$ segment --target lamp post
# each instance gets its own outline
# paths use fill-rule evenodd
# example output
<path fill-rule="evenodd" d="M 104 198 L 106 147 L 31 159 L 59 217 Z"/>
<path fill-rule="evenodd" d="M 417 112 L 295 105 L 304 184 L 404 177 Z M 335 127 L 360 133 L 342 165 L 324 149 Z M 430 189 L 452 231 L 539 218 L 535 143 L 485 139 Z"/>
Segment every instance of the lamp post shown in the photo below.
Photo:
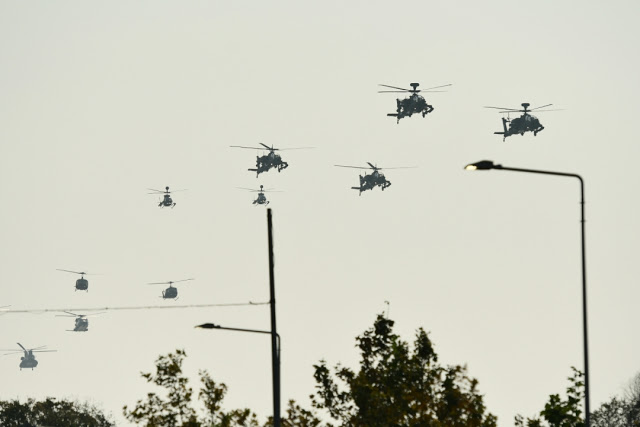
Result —
<path fill-rule="evenodd" d="M 267 334 L 271 334 L 272 362 L 273 405 L 273 417 L 274 427 L 281 427 L 280 398 L 280 338 L 276 328 L 275 293 L 274 264 L 272 221 L 272 216 L 271 209 L 267 208 L 268 242 L 269 268 L 270 300 L 271 331 L 223 327 L 212 323 L 208 323 L 196 326 L 196 328 L 213 329 L 218 329 Z"/>
<path fill-rule="evenodd" d="M 506 167 L 487 160 L 483 160 L 475 163 L 465 166 L 465 170 L 490 170 L 492 169 L 521 172 L 569 177 L 577 178 L 580 182 L 581 226 L 581 250 L 582 272 L 582 294 L 583 330 L 585 391 L 585 417 L 586 427 L 590 427 L 590 405 L 589 382 L 588 343 L 587 314 L 587 297 L 586 278 L 585 215 L 584 190 L 584 181 L 580 175 L 568 173 Z"/>

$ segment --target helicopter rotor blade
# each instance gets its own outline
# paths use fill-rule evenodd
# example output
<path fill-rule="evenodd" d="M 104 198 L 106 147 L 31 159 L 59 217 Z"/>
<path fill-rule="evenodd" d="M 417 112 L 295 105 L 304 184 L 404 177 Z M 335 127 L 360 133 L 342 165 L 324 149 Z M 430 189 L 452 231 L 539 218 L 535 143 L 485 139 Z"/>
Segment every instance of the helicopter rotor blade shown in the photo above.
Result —
<path fill-rule="evenodd" d="M 23 349 L 21 350 L 26 351 L 28 350 L 23 347 L 25 346 L 23 346 L 19 343 L 16 343 Z"/>
<path fill-rule="evenodd" d="M 292 147 L 294 148 L 277 149 L 275 150 L 284 151 L 298 150 L 307 149 L 314 149 L 317 147 Z"/>
<path fill-rule="evenodd" d="M 367 167 L 351 166 L 343 165 L 333 165 L 337 167 L 350 168 L 365 169 L 367 170 L 371 168 Z"/>
<path fill-rule="evenodd" d="M 240 187 L 235 187 L 238 189 L 246 190 L 252 192 L 258 192 L 262 190 L 258 190 L 250 188 Z"/>
<path fill-rule="evenodd" d="M 61 269 L 55 269 L 59 271 L 74 273 L 76 274 L 85 275 L 89 273 L 83 272 L 79 272 L 67 270 Z"/>
<path fill-rule="evenodd" d="M 406 93 L 411 91 L 402 90 L 404 91 L 378 91 L 378 93 Z"/>
<path fill-rule="evenodd" d="M 260 147 L 253 147 L 243 146 L 231 145 L 228 147 L 239 148 L 249 149 L 260 150 L 264 150 L 264 148 Z"/>
<path fill-rule="evenodd" d="M 436 89 L 445 87 L 452 86 L 452 84 L 446 84 L 444 85 L 438 86 L 425 89 L 421 89 L 416 91 L 418 92 L 422 92 L 429 91 L 433 89 Z"/>
<path fill-rule="evenodd" d="M 543 108 L 553 105 L 554 104 L 549 104 L 545 105 L 531 109 L 528 111 L 533 111 Z"/>
<path fill-rule="evenodd" d="M 2 356 L 9 355 L 25 353 L 23 351 L 19 350 L 0 350 L 1 351 L 9 351 L 9 353 L 6 353 L 2 354 Z"/>
<path fill-rule="evenodd" d="M 32 350 L 32 352 L 57 352 L 57 350 Z"/>
<path fill-rule="evenodd" d="M 514 111 L 519 111 L 519 110 L 507 107 L 500 107 L 484 106 L 483 108 L 495 109 L 502 110 L 510 110 L 516 112 Z"/>
<path fill-rule="evenodd" d="M 149 188 L 146 189 L 149 190 L 160 193 L 164 193 L 166 191 L 162 190 L 158 190 Z M 151 194 L 153 193 L 149 193 L 147 194 Z"/>
<path fill-rule="evenodd" d="M 387 85 L 381 84 L 378 85 L 381 86 L 389 88 L 396 89 L 404 91 L 406 91 L 410 92 L 412 90 L 403 88 Z"/>
<path fill-rule="evenodd" d="M 270 147 L 263 143 L 258 143 L 267 149 L 271 151 L 276 151 L 279 149 L 271 147 Z"/>
<path fill-rule="evenodd" d="M 366 162 L 372 169 L 377 170 L 378 170 L 377 166 L 375 166 L 369 162 Z"/>

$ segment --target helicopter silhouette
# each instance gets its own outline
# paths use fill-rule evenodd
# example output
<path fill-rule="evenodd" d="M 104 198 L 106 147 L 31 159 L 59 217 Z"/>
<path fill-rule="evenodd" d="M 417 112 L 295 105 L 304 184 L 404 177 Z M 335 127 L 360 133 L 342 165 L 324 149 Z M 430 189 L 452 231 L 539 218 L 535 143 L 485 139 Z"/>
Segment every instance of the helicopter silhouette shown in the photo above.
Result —
<path fill-rule="evenodd" d="M 176 204 L 172 199 L 170 195 L 171 193 L 168 186 L 167 186 L 164 191 L 153 189 L 148 188 L 148 190 L 154 191 L 151 193 L 146 193 L 149 194 L 159 194 L 163 195 L 163 198 L 157 206 L 161 208 L 166 207 L 170 207 L 172 208 L 176 206 Z M 182 191 L 186 191 L 183 189 L 179 190 L 174 190 L 174 192 Z"/>
<path fill-rule="evenodd" d="M 248 190 L 246 191 L 254 192 L 258 192 L 257 198 L 253 201 L 253 205 L 265 205 L 265 206 L 269 204 L 269 202 L 264 194 L 266 192 L 279 192 L 279 190 L 269 189 L 263 189 L 263 185 L 260 185 L 260 189 L 259 190 L 241 187 L 236 187 L 239 189 Z"/>
<path fill-rule="evenodd" d="M 519 112 L 523 113 L 521 116 L 513 119 L 502 117 L 503 126 L 504 132 L 495 132 L 493 133 L 503 135 L 503 141 L 505 141 L 507 137 L 518 134 L 522 135 L 526 132 L 533 132 L 534 136 L 535 136 L 545 128 L 537 118 L 529 113 L 533 111 L 541 112 L 552 111 L 558 111 L 556 110 L 539 110 L 542 108 L 548 107 L 554 104 L 549 104 L 534 108 L 535 109 L 527 109 L 531 105 L 528 103 L 522 103 L 523 110 L 498 107 L 485 107 L 483 108 L 499 109 L 501 113 L 508 113 Z"/>
<path fill-rule="evenodd" d="M 359 187 L 350 187 L 353 189 L 359 190 L 359 196 L 363 191 L 372 190 L 378 185 L 383 191 L 391 185 L 391 182 L 387 180 L 383 174 L 379 172 L 382 168 L 375 166 L 367 161 L 368 167 L 363 167 L 340 165 L 334 165 L 334 166 L 346 168 L 369 169 L 373 169 L 372 173 L 363 175 L 359 175 L 360 183 Z M 383 168 L 386 169 L 399 169 L 416 168 L 414 167 L 396 167 L 392 168 Z"/>
<path fill-rule="evenodd" d="M 55 352 L 58 350 L 47 350 L 43 349 L 47 346 L 42 346 L 31 349 L 27 349 L 19 343 L 16 343 L 20 346 L 21 350 L 16 349 L 2 350 L 0 351 L 8 351 L 11 353 L 6 353 L 2 355 L 7 355 L 20 353 L 24 353 L 24 355 L 21 359 L 20 365 L 20 371 L 24 368 L 30 368 L 33 370 L 38 364 L 34 354 L 36 352 Z"/>
<path fill-rule="evenodd" d="M 251 168 L 247 170 L 255 172 L 257 178 L 261 173 L 266 172 L 275 167 L 280 172 L 288 167 L 288 163 L 284 161 L 280 155 L 275 153 L 275 151 L 293 150 L 302 149 L 309 149 L 315 147 L 304 147 L 281 149 L 267 146 L 266 144 L 260 143 L 263 147 L 252 147 L 232 145 L 233 148 L 239 148 L 261 150 L 267 149 L 270 153 L 260 156 L 256 156 L 256 168 Z"/>
<path fill-rule="evenodd" d="M 148 283 L 148 285 L 168 284 L 170 286 L 162 292 L 162 299 L 177 299 L 178 292 L 177 288 L 173 287 L 172 284 L 182 282 L 194 280 L 194 278 L 190 278 L 188 279 L 184 279 L 176 281 L 156 282 Z"/>
<path fill-rule="evenodd" d="M 106 312 L 102 312 L 85 315 L 77 314 L 65 311 L 62 311 L 67 315 L 55 315 L 58 317 L 75 317 L 75 325 L 74 329 L 68 331 L 79 332 L 87 332 L 89 323 L 87 317 L 99 315 Z"/>
<path fill-rule="evenodd" d="M 412 94 L 408 98 L 402 99 L 397 99 L 397 106 L 396 113 L 388 113 L 387 116 L 396 117 L 398 125 L 401 118 L 410 117 L 414 114 L 422 114 L 423 118 L 434 110 L 434 107 L 426 102 L 425 98 L 418 93 L 423 92 L 445 92 L 432 90 L 450 86 L 453 84 L 448 84 L 429 88 L 421 90 L 418 90 L 419 83 L 410 83 L 411 89 L 406 89 L 398 87 L 380 84 L 379 86 L 395 89 L 398 90 L 390 91 L 386 90 L 382 91 L 378 91 L 378 93 L 408 93 Z"/>
<path fill-rule="evenodd" d="M 81 290 L 87 291 L 88 293 L 88 287 L 89 283 L 88 280 L 84 279 L 84 275 L 88 275 L 88 273 L 84 272 L 79 272 L 61 269 L 57 269 L 55 270 L 66 272 L 77 274 L 81 274 L 81 278 L 76 281 L 75 285 L 75 289 L 76 291 Z"/>

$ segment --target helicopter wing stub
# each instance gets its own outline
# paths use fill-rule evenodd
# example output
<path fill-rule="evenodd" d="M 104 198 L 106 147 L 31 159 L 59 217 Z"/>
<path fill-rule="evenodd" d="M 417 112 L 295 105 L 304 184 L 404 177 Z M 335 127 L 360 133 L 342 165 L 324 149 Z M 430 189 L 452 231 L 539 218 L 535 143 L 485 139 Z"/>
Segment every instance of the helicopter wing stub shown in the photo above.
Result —
<path fill-rule="evenodd" d="M 399 90 L 404 91 L 410 92 L 412 90 L 403 88 L 388 85 L 380 84 L 378 85 L 380 86 L 395 89 Z"/>

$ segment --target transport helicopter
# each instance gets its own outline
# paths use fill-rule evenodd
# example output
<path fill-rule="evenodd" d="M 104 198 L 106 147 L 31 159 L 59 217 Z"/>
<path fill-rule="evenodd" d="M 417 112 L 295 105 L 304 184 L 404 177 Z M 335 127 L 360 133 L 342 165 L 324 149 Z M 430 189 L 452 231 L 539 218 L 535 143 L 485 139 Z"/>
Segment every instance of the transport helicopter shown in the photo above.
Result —
<path fill-rule="evenodd" d="M 172 191 L 169 191 L 169 187 L 167 186 L 164 191 L 153 189 L 148 188 L 148 190 L 154 191 L 151 193 L 146 193 L 149 194 L 156 194 L 163 195 L 163 198 L 157 206 L 161 208 L 166 207 L 170 207 L 172 208 L 176 206 L 176 204 L 172 199 L 170 195 Z M 184 191 L 186 190 L 182 189 L 180 190 L 174 190 L 174 192 Z"/>
<path fill-rule="evenodd" d="M 160 284 L 163 285 L 167 284 L 170 286 L 162 292 L 162 299 L 177 299 L 178 292 L 177 288 L 173 287 L 172 284 L 182 282 L 194 280 L 194 278 L 190 278 L 188 279 L 184 279 L 176 281 L 156 282 L 148 283 L 148 285 L 156 285 Z"/>
<path fill-rule="evenodd" d="M 61 269 L 57 269 L 55 270 L 66 272 L 77 274 L 81 274 L 81 278 L 76 281 L 75 288 L 76 291 L 81 290 L 87 291 L 88 293 L 88 287 L 89 283 L 88 280 L 84 279 L 84 275 L 88 275 L 88 273 L 84 272 L 79 272 Z"/>
<path fill-rule="evenodd" d="M 506 113 L 508 117 L 502 117 L 503 126 L 504 132 L 495 132 L 493 133 L 503 135 L 503 141 L 505 141 L 507 137 L 518 134 L 522 135 L 526 132 L 533 132 L 535 137 L 536 135 L 545 128 L 536 117 L 529 113 L 533 111 L 539 112 L 554 111 L 559 111 L 557 110 L 539 110 L 554 104 L 545 105 L 531 109 L 527 108 L 531 105 L 528 103 L 522 103 L 523 110 L 498 107 L 491 107 L 487 106 L 483 108 L 488 108 L 502 110 L 501 113 Z M 510 119 L 508 115 L 510 113 L 515 113 L 518 112 L 524 113 L 519 117 Z"/>
<path fill-rule="evenodd" d="M 375 166 L 367 161 L 368 167 L 363 167 L 340 165 L 334 165 L 334 166 L 346 168 L 369 169 L 373 169 L 372 173 L 363 175 L 359 175 L 360 181 L 359 187 L 350 187 L 353 189 L 359 190 L 359 196 L 363 191 L 372 190 L 378 185 L 383 191 L 391 185 L 391 182 L 387 180 L 383 174 L 379 172 L 382 168 Z M 399 169 L 416 168 L 414 167 L 396 167 L 392 168 L 383 168 L 386 169 Z"/>
<path fill-rule="evenodd" d="M 235 145 L 229 146 L 235 148 L 242 148 L 247 149 L 262 150 L 266 149 L 270 151 L 268 154 L 260 156 L 256 156 L 256 168 L 251 168 L 247 170 L 256 172 L 256 177 L 258 177 L 260 173 L 266 172 L 275 167 L 280 172 L 288 167 L 288 163 L 284 161 L 280 155 L 274 152 L 278 151 L 304 149 L 310 149 L 315 147 L 302 147 L 282 149 L 267 146 L 266 144 L 260 143 L 264 147 L 257 147 L 237 146 Z"/>
<path fill-rule="evenodd" d="M 266 192 L 280 192 L 279 190 L 269 189 L 263 189 L 263 185 L 260 185 L 260 189 L 258 190 L 249 188 L 239 187 L 236 188 L 246 190 L 252 192 L 256 192 L 258 193 L 257 198 L 253 201 L 253 205 L 265 205 L 265 206 L 269 204 L 269 202 L 264 194 Z"/>
<path fill-rule="evenodd" d="M 4 355 L 16 354 L 20 353 L 24 353 L 24 355 L 21 359 L 20 365 L 20 371 L 24 368 L 30 368 L 33 370 L 39 364 L 35 357 L 34 353 L 39 352 L 55 352 L 58 350 L 47 350 L 43 349 L 47 346 L 42 346 L 31 349 L 27 349 L 19 343 L 16 343 L 20 346 L 21 350 L 15 349 L 4 350 L 0 350 L 1 351 L 7 351 L 11 352 L 3 354 Z"/>
<path fill-rule="evenodd" d="M 423 118 L 434 110 L 434 107 L 426 102 L 425 98 L 418 93 L 422 92 L 428 92 L 432 93 L 437 92 L 445 92 L 443 91 L 434 89 L 444 88 L 453 85 L 449 84 L 429 88 L 421 90 L 418 90 L 419 83 L 410 83 L 411 89 L 406 89 L 398 87 L 381 84 L 379 85 L 387 88 L 396 89 L 392 91 L 387 90 L 379 91 L 377 93 L 408 93 L 412 94 L 408 98 L 402 99 L 397 99 L 397 106 L 396 113 L 388 113 L 387 116 L 396 117 L 398 125 L 401 118 L 410 117 L 414 114 L 422 114 Z"/>
<path fill-rule="evenodd" d="M 73 330 L 69 330 L 67 331 L 80 332 L 87 332 L 89 323 L 87 317 L 99 315 L 106 312 L 102 312 L 85 315 L 77 314 L 65 311 L 62 311 L 67 315 L 55 315 L 58 317 L 75 317 L 75 325 Z"/>

